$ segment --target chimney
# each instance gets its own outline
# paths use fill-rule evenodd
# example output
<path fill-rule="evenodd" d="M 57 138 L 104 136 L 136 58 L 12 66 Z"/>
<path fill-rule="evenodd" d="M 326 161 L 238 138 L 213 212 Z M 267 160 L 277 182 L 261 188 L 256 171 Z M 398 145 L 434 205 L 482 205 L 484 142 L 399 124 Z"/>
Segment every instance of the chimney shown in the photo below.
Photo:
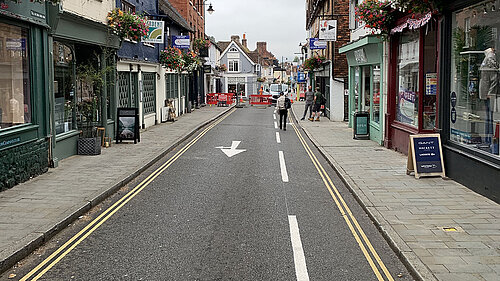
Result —
<path fill-rule="evenodd" d="M 247 43 L 246 34 L 243 34 L 242 45 L 247 48 Z"/>
<path fill-rule="evenodd" d="M 259 42 L 255 43 L 257 44 L 257 50 L 259 54 L 263 54 L 263 53 L 267 52 L 267 42 Z"/>
<path fill-rule="evenodd" d="M 234 42 L 240 43 L 240 37 L 237 35 L 232 35 L 231 37 L 231 41 L 236 41 Z"/>

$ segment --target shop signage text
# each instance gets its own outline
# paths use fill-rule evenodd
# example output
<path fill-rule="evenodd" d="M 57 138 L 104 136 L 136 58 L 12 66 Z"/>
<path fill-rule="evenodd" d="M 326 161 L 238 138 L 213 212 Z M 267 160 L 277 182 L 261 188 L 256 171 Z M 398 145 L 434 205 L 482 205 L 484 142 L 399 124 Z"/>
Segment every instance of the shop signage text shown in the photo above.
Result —
<path fill-rule="evenodd" d="M 438 134 L 429 134 L 425 135 L 410 135 L 410 142 L 407 166 L 407 174 L 413 171 L 415 172 L 415 177 L 418 178 L 422 176 L 445 176 L 443 159 L 442 155 L 440 135 Z"/>
<path fill-rule="evenodd" d="M 327 41 L 323 41 L 318 38 L 309 38 L 309 47 L 311 50 L 320 49 L 326 49 L 327 45 Z"/>
<path fill-rule="evenodd" d="M 319 35 L 319 39 L 323 40 L 332 41 L 336 41 L 337 35 L 337 20 L 321 20 L 320 23 Z"/>
<path fill-rule="evenodd" d="M 183 49 L 189 49 L 190 47 L 190 37 L 186 35 L 187 36 L 172 36 L 172 46 L 176 48 Z"/>
<path fill-rule="evenodd" d="M 148 30 L 147 34 L 142 40 L 143 42 L 148 43 L 154 43 L 159 44 L 164 43 L 164 21 L 148 20 L 147 22 L 148 26 Z"/>

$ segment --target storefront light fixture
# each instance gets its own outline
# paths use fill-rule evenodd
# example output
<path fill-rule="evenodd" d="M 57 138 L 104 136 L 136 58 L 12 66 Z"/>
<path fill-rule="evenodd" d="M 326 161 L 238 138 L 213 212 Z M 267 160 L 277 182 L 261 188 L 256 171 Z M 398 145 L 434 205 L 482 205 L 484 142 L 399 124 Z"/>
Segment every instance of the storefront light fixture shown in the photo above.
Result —
<path fill-rule="evenodd" d="M 212 4 L 210 3 L 208 8 L 207 11 L 209 14 L 214 14 L 212 13 L 216 10 L 214 10 Z"/>

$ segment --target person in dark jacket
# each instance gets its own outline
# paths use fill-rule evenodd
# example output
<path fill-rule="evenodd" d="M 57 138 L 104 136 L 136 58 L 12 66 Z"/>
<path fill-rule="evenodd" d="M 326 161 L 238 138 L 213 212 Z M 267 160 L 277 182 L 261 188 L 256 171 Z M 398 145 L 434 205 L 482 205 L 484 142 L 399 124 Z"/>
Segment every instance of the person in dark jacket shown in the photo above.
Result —
<path fill-rule="evenodd" d="M 305 101 L 306 101 L 304 113 L 302 118 L 300 119 L 303 120 L 304 120 L 306 116 L 308 110 L 309 108 L 309 118 L 313 117 L 312 116 L 312 110 L 314 98 L 314 93 L 311 86 L 310 87 L 309 85 L 308 90 L 305 94 Z"/>

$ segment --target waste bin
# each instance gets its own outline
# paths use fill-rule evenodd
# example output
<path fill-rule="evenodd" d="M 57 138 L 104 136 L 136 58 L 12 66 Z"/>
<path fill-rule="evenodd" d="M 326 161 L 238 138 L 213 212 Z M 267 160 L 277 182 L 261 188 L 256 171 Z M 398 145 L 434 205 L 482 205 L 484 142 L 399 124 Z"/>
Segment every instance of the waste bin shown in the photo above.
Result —
<path fill-rule="evenodd" d="M 367 140 L 370 138 L 369 133 L 369 113 L 367 112 L 356 112 L 354 115 L 353 138 L 356 139 L 363 140 Z"/>

